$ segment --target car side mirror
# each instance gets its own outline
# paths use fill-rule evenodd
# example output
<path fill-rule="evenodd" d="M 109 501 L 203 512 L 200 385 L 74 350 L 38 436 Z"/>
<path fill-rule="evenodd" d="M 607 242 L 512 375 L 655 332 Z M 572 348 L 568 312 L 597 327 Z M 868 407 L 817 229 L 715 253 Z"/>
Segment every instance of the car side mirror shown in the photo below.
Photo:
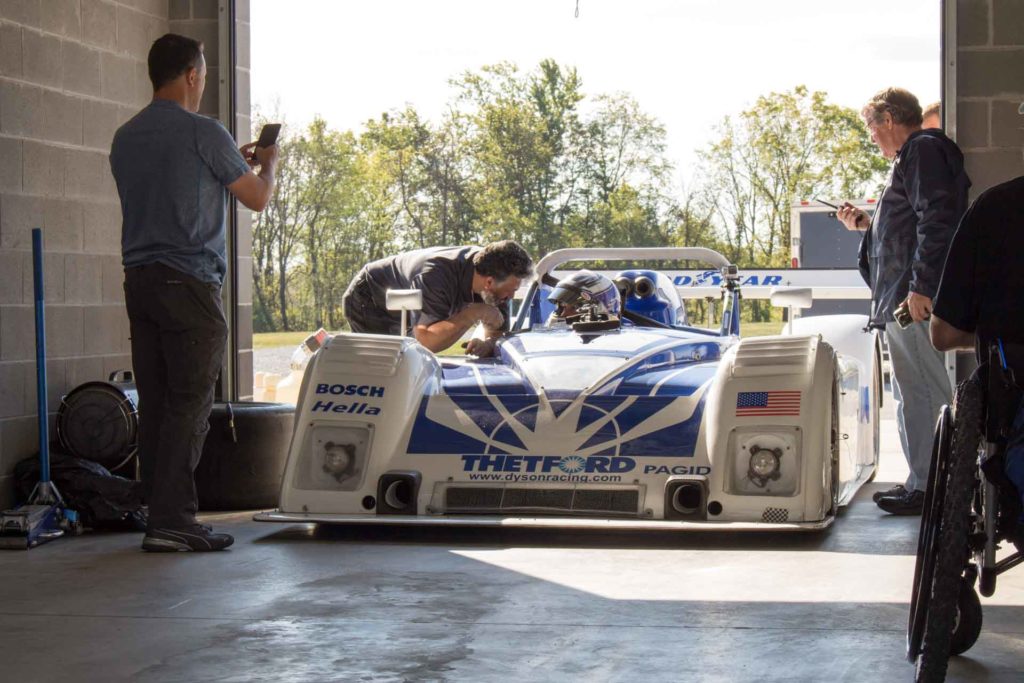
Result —
<path fill-rule="evenodd" d="M 781 307 L 787 307 L 797 309 L 803 309 L 810 308 L 813 303 L 813 294 L 811 288 L 797 288 L 773 288 L 770 293 L 770 302 L 772 306 Z"/>
<path fill-rule="evenodd" d="M 410 289 L 408 290 L 388 290 L 386 293 L 386 308 L 390 311 L 401 311 L 401 335 L 404 337 L 407 331 L 408 313 L 411 311 L 420 311 L 422 308 L 422 292 L 417 289 Z"/>

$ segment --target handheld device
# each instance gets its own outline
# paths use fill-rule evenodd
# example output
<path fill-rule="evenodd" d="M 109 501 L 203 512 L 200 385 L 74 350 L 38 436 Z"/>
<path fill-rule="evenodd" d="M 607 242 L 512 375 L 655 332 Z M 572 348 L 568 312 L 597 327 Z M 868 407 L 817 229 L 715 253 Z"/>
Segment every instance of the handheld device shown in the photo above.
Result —
<path fill-rule="evenodd" d="M 899 326 L 904 329 L 910 326 L 914 322 L 910 312 L 906 301 L 904 301 L 894 310 L 894 317 Z"/>
<path fill-rule="evenodd" d="M 256 148 L 263 148 L 275 145 L 282 125 L 278 123 L 270 123 L 263 126 L 256 144 Z"/>
<path fill-rule="evenodd" d="M 830 202 L 825 201 L 819 198 L 815 198 L 815 202 L 816 201 L 838 211 L 841 207 L 834 204 Z M 862 224 L 863 216 L 864 215 L 858 214 L 854 224 L 858 226 Z M 830 214 L 830 216 L 834 216 L 836 214 Z"/>
<path fill-rule="evenodd" d="M 908 301 L 903 301 L 894 311 L 894 318 L 901 328 L 908 328 L 914 321 L 909 309 Z M 930 314 L 924 319 L 927 321 L 931 319 Z"/>

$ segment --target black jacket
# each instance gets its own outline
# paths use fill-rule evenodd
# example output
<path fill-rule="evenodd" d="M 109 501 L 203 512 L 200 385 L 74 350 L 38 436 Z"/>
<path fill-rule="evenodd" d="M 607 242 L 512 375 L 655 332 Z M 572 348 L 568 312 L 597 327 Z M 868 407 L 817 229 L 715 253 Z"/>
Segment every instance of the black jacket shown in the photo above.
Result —
<path fill-rule="evenodd" d="M 970 181 L 964 170 L 963 155 L 955 143 L 935 128 L 914 132 L 896 154 L 889 178 L 870 226 L 860 244 L 859 269 L 872 292 L 871 326 L 880 328 L 894 319 L 893 312 L 911 291 L 935 298 L 947 252 L 955 230 L 967 207 Z"/>

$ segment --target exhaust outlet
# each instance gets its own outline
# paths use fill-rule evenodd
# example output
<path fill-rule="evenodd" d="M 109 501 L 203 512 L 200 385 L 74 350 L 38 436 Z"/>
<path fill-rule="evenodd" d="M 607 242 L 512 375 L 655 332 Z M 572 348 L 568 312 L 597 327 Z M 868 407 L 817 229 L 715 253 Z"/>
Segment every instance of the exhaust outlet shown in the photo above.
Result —
<path fill-rule="evenodd" d="M 681 515 L 689 516 L 699 511 L 701 506 L 703 495 L 702 487 L 698 484 L 685 483 L 677 487 L 673 493 L 671 500 L 672 508 Z"/>
<path fill-rule="evenodd" d="M 664 493 L 664 519 L 669 520 L 685 520 L 698 521 L 707 519 L 707 497 L 706 482 L 702 480 L 686 479 L 671 479 L 666 482 Z"/>
<path fill-rule="evenodd" d="M 394 481 L 388 485 L 385 491 L 384 501 L 389 507 L 398 509 L 408 507 L 411 497 L 411 486 L 407 480 L 402 479 Z"/>
<path fill-rule="evenodd" d="M 390 471 L 381 475 L 378 481 L 377 492 L 377 506 L 376 511 L 378 515 L 417 515 L 417 502 L 422 476 L 419 471 Z"/>

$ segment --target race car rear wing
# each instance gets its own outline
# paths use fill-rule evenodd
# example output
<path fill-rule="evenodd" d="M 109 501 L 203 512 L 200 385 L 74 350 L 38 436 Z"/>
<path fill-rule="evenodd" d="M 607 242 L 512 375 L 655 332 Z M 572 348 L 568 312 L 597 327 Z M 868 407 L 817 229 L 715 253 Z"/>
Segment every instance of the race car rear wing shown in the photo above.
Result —
<path fill-rule="evenodd" d="M 572 273 L 559 267 L 571 262 L 592 261 L 697 261 L 708 264 L 713 269 L 695 270 L 657 270 L 671 278 L 680 296 L 685 299 L 720 298 L 723 279 L 721 268 L 731 265 L 726 257 L 712 249 L 697 247 L 642 247 L 638 248 L 577 248 L 557 250 L 546 255 L 536 265 L 536 282 L 559 278 Z M 738 284 L 745 299 L 770 299 L 772 292 L 784 288 L 810 289 L 813 299 L 863 300 L 870 299 L 870 291 L 855 268 L 845 269 L 761 269 L 741 270 Z M 598 269 L 594 270 L 614 279 L 619 270 Z M 525 296 L 529 291 L 523 288 L 520 293 Z"/>
<path fill-rule="evenodd" d="M 632 261 L 651 260 L 674 261 L 699 261 L 720 269 L 731 264 L 729 260 L 718 252 L 711 249 L 699 247 L 631 247 L 627 248 L 572 248 L 553 251 L 543 257 L 534 267 L 538 279 L 542 279 L 545 274 L 551 273 L 559 266 L 572 261 Z"/>
<path fill-rule="evenodd" d="M 770 299 L 773 292 L 795 288 L 811 290 L 814 299 L 853 300 L 870 300 L 870 291 L 857 269 L 752 269 L 740 271 L 738 284 L 744 298 L 753 299 Z M 723 277 L 717 270 L 659 270 L 671 279 L 681 298 L 687 299 L 720 298 Z M 596 271 L 613 278 L 618 271 Z M 556 277 L 567 273 L 557 273 L 551 273 Z"/>

